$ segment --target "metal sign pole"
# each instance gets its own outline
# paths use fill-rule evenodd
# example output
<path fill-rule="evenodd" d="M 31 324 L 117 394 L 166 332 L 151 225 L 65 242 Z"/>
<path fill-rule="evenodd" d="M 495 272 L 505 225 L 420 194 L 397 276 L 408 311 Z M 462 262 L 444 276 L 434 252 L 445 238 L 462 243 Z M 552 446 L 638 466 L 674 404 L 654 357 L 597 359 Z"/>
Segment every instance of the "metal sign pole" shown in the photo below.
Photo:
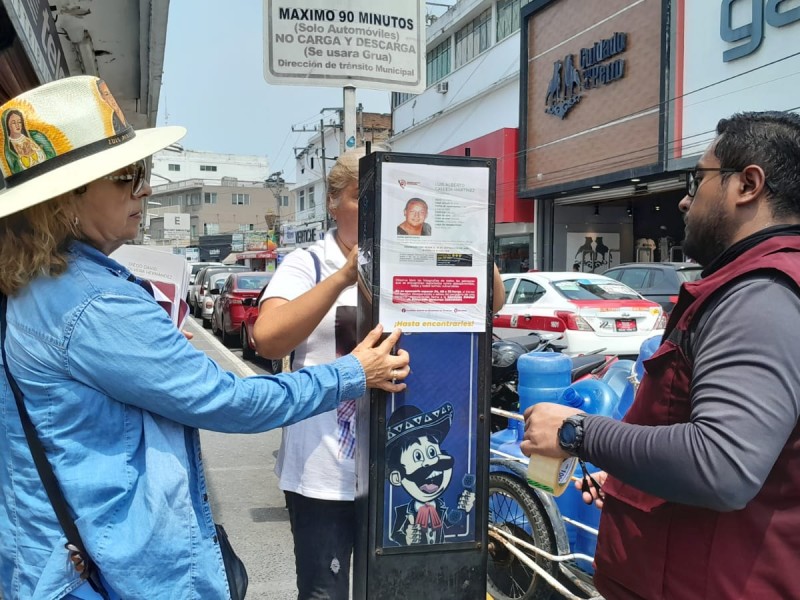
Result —
<path fill-rule="evenodd" d="M 356 532 L 353 597 L 357 600 L 377 598 L 444 600 L 485 598 L 486 588 L 488 496 L 488 410 L 493 264 L 492 259 L 496 163 L 491 159 L 375 152 L 359 161 L 359 210 L 358 339 L 379 322 L 387 333 L 396 326 L 405 330 L 397 346 L 410 352 L 412 372 L 406 381 L 407 389 L 395 395 L 372 389 L 357 404 L 356 471 Z"/>
<path fill-rule="evenodd" d="M 356 147 L 356 88 L 351 86 L 347 86 L 343 88 L 343 131 L 341 153 Z"/>

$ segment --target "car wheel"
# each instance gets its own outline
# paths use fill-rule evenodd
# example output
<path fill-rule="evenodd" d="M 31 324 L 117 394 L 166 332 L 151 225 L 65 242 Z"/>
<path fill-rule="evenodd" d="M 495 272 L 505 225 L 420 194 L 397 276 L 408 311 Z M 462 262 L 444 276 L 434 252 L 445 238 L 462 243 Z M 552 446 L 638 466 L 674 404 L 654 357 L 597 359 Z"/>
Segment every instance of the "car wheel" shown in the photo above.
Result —
<path fill-rule="evenodd" d="M 217 328 L 216 318 L 215 320 L 214 315 L 212 312 L 212 316 L 210 321 L 212 334 L 215 335 L 219 335 L 220 331 L 218 327 Z"/>
<path fill-rule="evenodd" d="M 211 326 L 211 319 L 201 317 L 202 319 L 202 324 L 204 328 L 209 329 Z"/>
<path fill-rule="evenodd" d="M 226 329 L 223 315 L 221 324 L 220 329 L 222 341 L 225 346 L 232 346 L 235 341 L 233 336 L 227 333 L 227 329 Z"/>
<path fill-rule="evenodd" d="M 244 359 L 251 360 L 255 357 L 255 352 L 250 346 L 247 333 L 246 327 L 243 325 L 240 332 L 240 341 L 242 349 L 242 355 Z"/>

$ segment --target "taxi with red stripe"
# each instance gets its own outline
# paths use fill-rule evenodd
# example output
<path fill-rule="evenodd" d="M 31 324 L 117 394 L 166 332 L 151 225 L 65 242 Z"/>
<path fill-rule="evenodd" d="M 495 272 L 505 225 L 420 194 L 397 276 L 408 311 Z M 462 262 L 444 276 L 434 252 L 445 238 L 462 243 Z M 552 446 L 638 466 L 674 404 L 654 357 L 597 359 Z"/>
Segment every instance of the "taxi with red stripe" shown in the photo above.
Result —
<path fill-rule="evenodd" d="M 657 303 L 646 299 L 637 292 L 616 280 L 598 274 L 569 272 L 528 272 L 502 275 L 506 293 L 506 304 L 493 318 L 493 330 L 499 337 L 518 337 L 528 332 L 558 334 L 558 342 L 569 354 L 583 354 L 601 351 L 606 354 L 625 356 L 638 356 L 640 344 L 651 336 L 663 334 L 666 320 L 662 307 Z"/>

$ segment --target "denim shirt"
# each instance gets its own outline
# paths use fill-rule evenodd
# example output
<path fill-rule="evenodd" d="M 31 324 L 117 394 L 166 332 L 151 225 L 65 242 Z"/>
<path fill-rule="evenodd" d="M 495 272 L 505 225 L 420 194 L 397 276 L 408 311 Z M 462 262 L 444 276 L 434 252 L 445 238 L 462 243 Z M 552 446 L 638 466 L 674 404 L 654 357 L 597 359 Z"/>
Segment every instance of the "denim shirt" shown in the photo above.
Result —
<path fill-rule="evenodd" d="M 39 276 L 8 302 L 6 351 L 10 370 L 23 392 L 26 405 L 88 551 L 115 592 L 124 598 L 217 599 L 230 597 L 208 498 L 197 428 L 236 433 L 262 432 L 334 409 L 342 400 L 360 397 L 365 391 L 364 371 L 354 356 L 343 357 L 334 363 L 287 374 L 241 378 L 224 371 L 189 343 L 144 288 L 129 280 L 129 270 L 89 246 L 76 242 L 70 248 L 67 272 L 57 277 Z M 0 579 L 4 599 L 31 598 L 45 600 L 62 598 L 83 583 L 68 561 L 64 537 L 31 458 L 14 399 L 4 372 L 0 370 Z"/>

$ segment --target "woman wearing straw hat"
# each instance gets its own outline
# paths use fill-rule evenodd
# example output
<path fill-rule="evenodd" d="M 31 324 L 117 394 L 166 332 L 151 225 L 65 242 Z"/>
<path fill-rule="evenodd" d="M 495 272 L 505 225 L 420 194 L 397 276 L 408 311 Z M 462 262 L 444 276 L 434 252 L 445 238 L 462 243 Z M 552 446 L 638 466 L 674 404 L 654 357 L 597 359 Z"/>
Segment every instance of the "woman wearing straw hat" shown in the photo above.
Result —
<path fill-rule="evenodd" d="M 0 157 L 4 186 L 0 193 L 0 289 L 2 293 L 3 369 L 0 373 L 0 508 L 0 584 L 4 598 L 190 598 L 217 599 L 231 597 L 209 505 L 196 428 L 242 433 L 265 431 L 334 409 L 340 402 L 361 396 L 367 386 L 398 392 L 408 371 L 408 355 L 392 356 L 388 353 L 400 334 L 397 330 L 379 345 L 380 330 L 374 330 L 352 353 L 332 363 L 285 375 L 238 378 L 222 370 L 188 343 L 141 282 L 107 255 L 139 232 L 143 202 L 150 193 L 146 157 L 180 139 L 186 131 L 178 127 L 116 131 L 95 77 L 81 76 L 56 81 L 25 93 L 0 107 L 0 120 L 15 111 L 52 146 L 53 154 L 21 171 L 11 167 L 7 156 Z M 65 548 L 67 538 L 37 471 L 21 420 L 26 412 L 63 496 L 67 511 L 86 549 L 79 557 Z M 101 575 L 85 583 L 69 561 L 86 572 L 85 566 L 95 564 Z"/>

